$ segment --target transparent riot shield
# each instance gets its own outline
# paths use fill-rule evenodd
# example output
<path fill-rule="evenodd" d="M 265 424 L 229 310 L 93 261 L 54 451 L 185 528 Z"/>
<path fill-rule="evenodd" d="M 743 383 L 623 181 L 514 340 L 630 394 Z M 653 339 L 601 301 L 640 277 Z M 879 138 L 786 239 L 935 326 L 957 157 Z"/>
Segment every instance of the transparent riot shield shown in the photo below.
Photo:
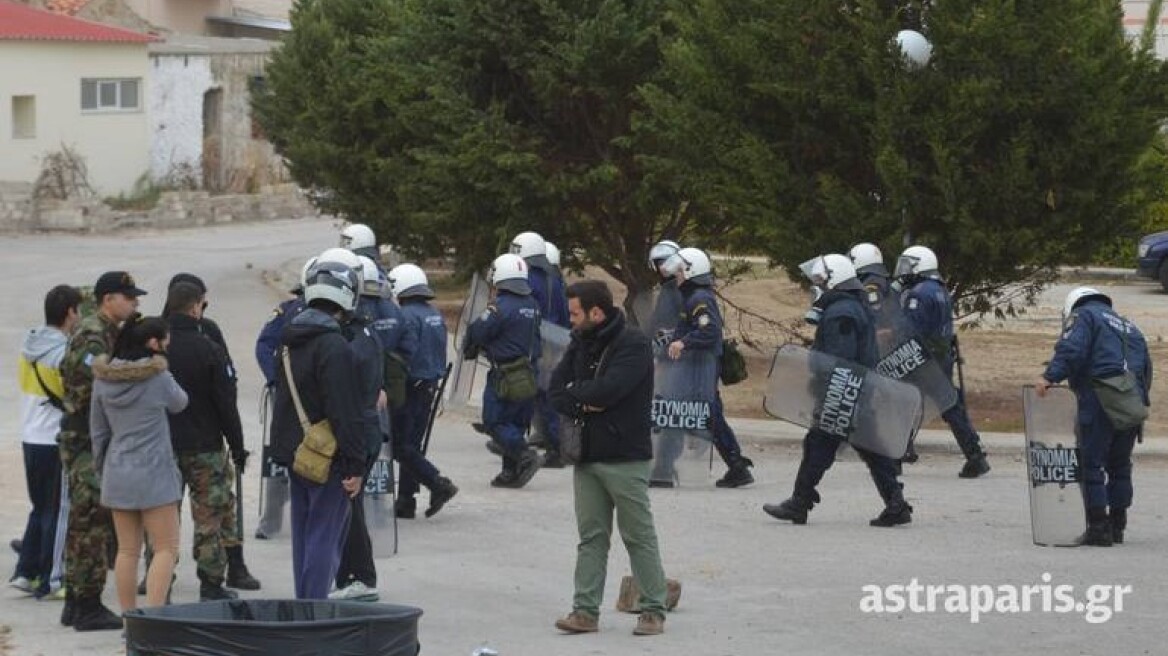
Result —
<path fill-rule="evenodd" d="M 265 539 L 272 539 L 290 535 L 289 479 L 287 468 L 276 464 L 272 458 L 269 429 L 269 422 L 272 398 L 271 388 L 265 388 L 260 400 L 260 424 L 264 442 L 261 453 L 260 488 L 258 510 L 259 517 L 255 533 Z"/>
<path fill-rule="evenodd" d="M 675 328 L 684 309 L 684 300 L 675 281 L 669 280 L 664 282 L 655 290 L 637 295 L 631 303 L 634 321 L 653 342 L 655 354 L 664 358 L 664 349 L 668 344 Z"/>
<path fill-rule="evenodd" d="M 1049 546 L 1076 546 L 1081 543 L 1087 524 L 1082 484 L 1083 478 L 1076 432 L 1077 403 L 1074 394 L 1068 388 L 1056 387 L 1048 389 L 1045 397 L 1039 398 L 1033 386 L 1024 386 L 1023 394 L 1030 504 L 1033 540 L 1036 545 Z"/>
<path fill-rule="evenodd" d="M 654 461 L 650 479 L 655 482 L 679 484 L 709 478 L 712 440 L 712 413 L 717 381 L 717 356 L 711 351 L 686 351 L 676 361 L 665 356 L 656 360 L 652 414 L 652 437 L 654 449 Z"/>
<path fill-rule="evenodd" d="M 936 418 L 956 405 L 958 401 L 958 392 L 940 365 L 916 337 L 909 337 L 891 346 L 887 353 L 883 353 L 875 368 L 878 373 L 889 378 L 911 384 L 919 390 L 924 402 L 924 420 L 929 421 Z"/>
<path fill-rule="evenodd" d="M 540 390 L 546 391 L 549 386 L 552 374 L 566 351 L 570 342 L 570 330 L 545 320 L 540 322 L 541 354 L 538 367 L 538 386 Z"/>
<path fill-rule="evenodd" d="M 860 365 L 791 344 L 785 344 L 778 350 L 772 362 L 763 408 L 772 416 L 811 429 L 819 430 L 859 448 L 896 459 L 903 457 L 910 440 L 919 429 L 923 418 L 923 404 L 920 392 L 914 386 L 882 376 Z"/>
<path fill-rule="evenodd" d="M 466 406 L 472 398 L 479 398 L 475 393 L 476 389 L 481 390 L 489 365 L 482 357 L 475 360 L 465 360 L 462 356 L 462 348 L 465 341 L 469 325 L 485 311 L 491 298 L 489 284 L 476 273 L 472 278 L 467 297 L 462 307 L 456 328 L 451 359 L 453 365 L 448 386 L 449 394 L 447 401 L 453 406 Z"/>
<path fill-rule="evenodd" d="M 375 558 L 389 557 L 397 553 L 397 527 L 394 509 L 395 499 L 395 481 L 391 449 L 389 442 L 382 445 L 380 454 L 365 480 L 362 500 L 366 526 L 372 545 L 372 553 Z"/>

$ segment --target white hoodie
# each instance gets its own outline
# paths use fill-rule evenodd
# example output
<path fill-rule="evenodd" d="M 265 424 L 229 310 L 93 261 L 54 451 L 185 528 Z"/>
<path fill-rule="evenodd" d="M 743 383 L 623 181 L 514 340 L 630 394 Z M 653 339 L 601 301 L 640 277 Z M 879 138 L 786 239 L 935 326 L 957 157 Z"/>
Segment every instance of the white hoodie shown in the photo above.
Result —
<path fill-rule="evenodd" d="M 44 326 L 30 331 L 25 338 L 20 357 L 18 378 L 21 390 L 22 441 L 28 444 L 56 445 L 63 413 L 51 404 L 41 381 L 59 398 L 63 397 L 64 391 L 60 373 L 60 366 L 67 349 L 68 336 L 56 327 Z"/>

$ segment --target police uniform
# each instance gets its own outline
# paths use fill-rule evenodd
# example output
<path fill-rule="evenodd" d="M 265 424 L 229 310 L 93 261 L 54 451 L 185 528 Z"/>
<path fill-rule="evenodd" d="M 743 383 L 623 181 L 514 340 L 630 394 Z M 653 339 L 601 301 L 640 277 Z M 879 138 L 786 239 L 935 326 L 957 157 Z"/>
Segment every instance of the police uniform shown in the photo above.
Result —
<path fill-rule="evenodd" d="M 680 341 L 686 350 L 699 350 L 712 351 L 717 359 L 721 357 L 723 348 L 723 321 L 713 290 L 708 286 L 696 283 L 692 280 L 681 283 L 680 288 L 683 298 L 683 309 L 672 335 L 673 341 Z M 754 463 L 741 455 L 741 449 L 733 431 L 725 419 L 720 393 L 715 387 L 715 396 L 710 409 L 713 444 L 728 468 L 727 473 L 715 483 L 719 487 L 737 487 L 753 483 L 753 477 L 748 470 Z"/>
<path fill-rule="evenodd" d="M 1144 336 L 1132 322 L 1114 312 L 1105 296 L 1087 296 L 1069 315 L 1065 329 L 1054 350 L 1054 355 L 1042 377 L 1051 384 L 1067 381 L 1078 401 L 1077 425 L 1084 477 L 1084 496 L 1089 525 L 1085 543 L 1106 546 L 1114 541 L 1122 543 L 1127 521 L 1127 511 L 1133 497 L 1131 453 L 1142 427 L 1125 430 L 1114 429 L 1095 392 L 1091 380 L 1120 375 L 1126 370 L 1135 373 L 1145 405 L 1149 403 L 1148 393 L 1152 380 L 1152 364 Z"/>
<path fill-rule="evenodd" d="M 925 276 L 902 294 L 901 300 L 906 329 L 920 340 L 941 367 L 947 377 L 951 380 L 955 363 L 954 350 L 955 339 L 953 321 L 953 305 L 949 292 L 937 276 Z M 959 475 L 964 478 L 974 478 L 989 471 L 980 438 L 968 416 L 965 404 L 964 390 L 958 389 L 958 402 L 941 416 L 951 429 L 967 461 Z"/>
<path fill-rule="evenodd" d="M 544 255 L 525 258 L 530 266 L 528 279 L 532 292 L 532 296 L 536 301 L 540 310 L 542 319 L 566 328 L 570 328 L 567 306 L 567 301 L 563 279 Z M 562 466 L 559 457 L 559 415 L 548 402 L 547 390 L 541 388 L 536 396 L 532 425 L 535 441 L 541 437 L 549 445 L 545 466 Z"/>
<path fill-rule="evenodd" d="M 503 470 L 491 483 L 497 487 L 521 487 L 540 466 L 539 457 L 532 449 L 527 448 L 525 436 L 530 424 L 535 400 L 506 401 L 499 398 L 496 387 L 502 375 L 498 366 L 525 357 L 534 365 L 539 356 L 539 342 L 538 331 L 541 318 L 537 301 L 529 295 L 521 295 L 497 287 L 497 298 L 468 328 L 464 356 L 474 355 L 480 350 L 485 353 L 492 366 L 485 386 L 483 400 L 483 421 L 490 435 L 503 450 Z"/>
<path fill-rule="evenodd" d="M 815 303 L 823 312 L 818 321 L 812 349 L 845 360 L 871 368 L 875 366 L 878 357 L 874 318 L 866 300 L 867 292 L 855 281 L 846 282 L 827 292 Z M 764 510 L 776 518 L 805 524 L 807 512 L 821 500 L 816 487 L 834 462 L 840 441 L 821 430 L 813 428 L 806 435 L 803 442 L 803 453 L 791 498 L 781 504 L 764 506 Z M 897 480 L 898 472 L 897 462 L 890 458 L 856 447 L 856 451 L 867 466 L 878 491 L 885 504 L 885 510 L 869 523 L 875 526 L 891 526 L 910 522 L 912 509 L 904 500 L 901 483 Z"/>

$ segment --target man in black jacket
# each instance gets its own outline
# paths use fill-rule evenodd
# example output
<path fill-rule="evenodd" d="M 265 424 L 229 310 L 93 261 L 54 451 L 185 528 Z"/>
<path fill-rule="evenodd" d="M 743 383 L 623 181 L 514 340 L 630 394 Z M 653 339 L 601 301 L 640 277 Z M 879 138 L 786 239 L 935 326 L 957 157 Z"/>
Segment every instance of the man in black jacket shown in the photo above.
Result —
<path fill-rule="evenodd" d="M 243 561 L 242 546 L 234 536 L 234 515 L 235 505 L 233 473 L 224 451 L 224 438 L 230 451 L 231 460 L 242 472 L 247 459 L 237 401 L 236 381 L 225 351 L 200 330 L 205 293 L 195 284 L 180 281 L 169 288 L 165 312 L 171 331 L 171 341 L 168 351 L 170 371 L 191 400 L 185 410 L 169 419 L 172 443 L 185 486 L 189 488 L 191 512 L 194 523 L 193 553 L 200 582 L 200 600 L 234 599 L 234 594 L 222 588 L 224 583 L 244 589 L 257 589 L 261 586 L 249 573 Z"/>
<path fill-rule="evenodd" d="M 582 281 L 568 287 L 569 313 L 573 332 L 571 344 L 552 376 L 548 396 L 555 410 L 579 423 L 583 432 L 583 450 L 574 474 L 575 507 L 580 538 L 575 571 L 575 592 L 572 612 L 554 623 L 558 629 L 571 633 L 596 632 L 604 585 L 614 508 L 623 542 L 628 550 L 633 575 L 642 593 L 640 603 L 641 612 L 634 634 L 653 635 L 662 633 L 667 589 L 648 494 L 651 461 L 650 416 L 653 392 L 653 358 L 650 342 L 643 332 L 627 327 L 624 315 L 614 307 L 611 292 L 602 281 Z"/>
<path fill-rule="evenodd" d="M 308 423 L 315 424 L 327 419 L 336 440 L 336 450 L 327 482 L 318 485 L 291 471 L 290 482 L 293 569 L 297 599 L 326 599 L 339 566 L 350 513 L 350 499 L 360 491 L 366 466 L 366 429 L 358 367 L 347 340 L 342 336 L 340 322 L 355 307 L 361 278 L 354 271 L 336 262 L 317 263 L 305 277 L 305 297 L 308 307 L 291 321 L 280 338 L 284 355 L 290 362 L 293 380 L 289 381 L 283 358 L 278 366 L 271 435 L 274 462 L 292 469 L 296 450 L 305 436 L 292 395 L 293 384 Z"/>

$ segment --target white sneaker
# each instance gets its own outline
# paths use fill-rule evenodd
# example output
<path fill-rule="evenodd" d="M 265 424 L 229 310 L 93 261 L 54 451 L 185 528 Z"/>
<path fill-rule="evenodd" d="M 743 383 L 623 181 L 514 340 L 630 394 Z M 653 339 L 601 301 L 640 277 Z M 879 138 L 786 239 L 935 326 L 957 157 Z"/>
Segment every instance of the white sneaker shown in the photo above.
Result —
<path fill-rule="evenodd" d="M 32 593 L 33 589 L 32 582 L 27 577 L 21 576 L 15 576 L 9 581 L 8 585 L 11 587 L 26 593 Z"/>
<path fill-rule="evenodd" d="M 329 593 L 328 598 L 331 600 L 341 600 L 371 602 L 375 602 L 379 600 L 379 593 L 375 588 L 371 588 L 359 581 L 355 581 L 345 587 Z"/>

